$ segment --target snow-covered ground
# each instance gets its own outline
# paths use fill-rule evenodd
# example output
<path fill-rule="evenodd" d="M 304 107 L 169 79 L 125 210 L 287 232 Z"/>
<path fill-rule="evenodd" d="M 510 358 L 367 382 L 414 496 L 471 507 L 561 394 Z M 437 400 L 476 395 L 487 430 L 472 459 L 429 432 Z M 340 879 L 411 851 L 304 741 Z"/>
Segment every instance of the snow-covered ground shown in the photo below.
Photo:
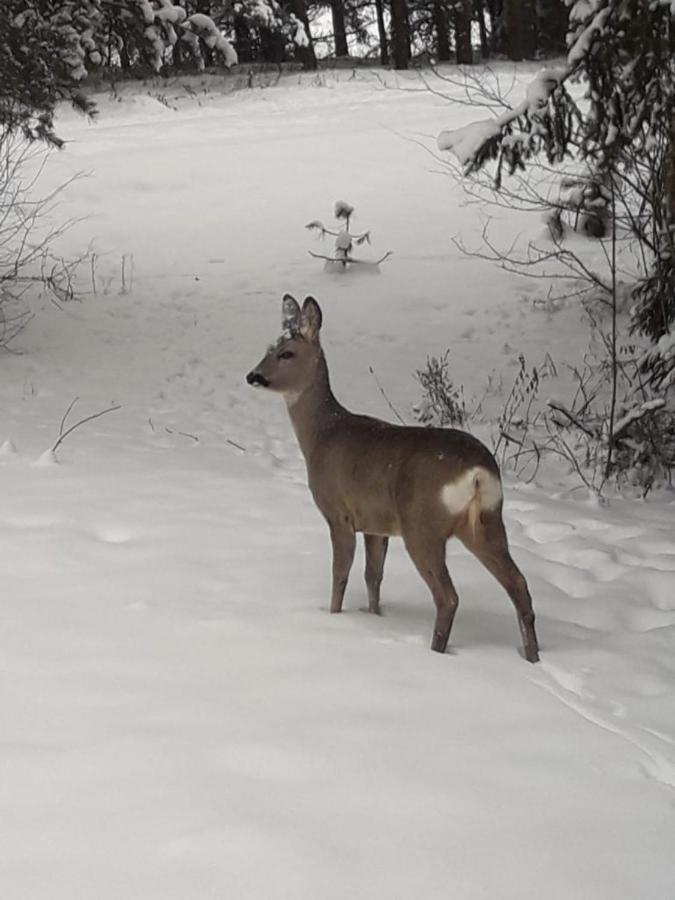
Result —
<path fill-rule="evenodd" d="M 328 616 L 329 545 L 326 530 L 306 491 L 303 466 L 281 401 L 249 390 L 243 378 L 279 331 L 280 295 L 313 293 L 324 306 L 324 341 L 336 392 L 346 405 L 381 416 L 391 415 L 369 367 L 406 417 L 419 392 L 411 373 L 429 356 L 451 348 L 453 376 L 478 395 L 493 368 L 507 379 L 517 370 L 517 352 L 566 360 L 583 350 L 584 328 L 577 310 L 538 310 L 531 301 L 541 287 L 459 255 L 450 236 L 478 237 L 481 217 L 423 149 L 439 130 L 476 119 L 470 107 L 451 107 L 436 95 L 387 90 L 365 73 L 288 79 L 268 90 L 194 95 L 175 85 L 153 88 L 173 109 L 140 87 L 100 98 L 100 122 L 94 127 L 64 111 L 60 126 L 69 148 L 50 159 L 43 178 L 45 189 L 82 170 L 90 174 L 69 186 L 54 217 L 83 217 L 58 244 L 60 253 L 78 253 L 93 240 L 97 258 L 85 300 L 58 309 L 45 299 L 11 355 L 0 356 L 0 445 L 0 519 L 1 577 L 0 896 L 5 900 L 197 900 L 203 898 L 340 900 L 344 898 L 664 900 L 675 885 L 675 534 L 668 496 L 597 507 L 544 485 L 507 484 L 506 518 L 515 556 L 529 579 L 538 616 L 543 663 L 530 667 L 519 657 L 516 617 L 501 590 L 458 545 L 450 544 L 448 561 L 462 599 L 447 656 L 429 652 L 433 605 L 400 544 L 391 549 L 383 588 L 384 618 L 362 615 L 365 596 L 357 559 L 343 617 Z M 337 198 L 356 204 L 355 229 L 372 228 L 374 255 L 393 250 L 380 275 L 330 276 L 305 251 L 317 245 L 302 225 L 316 217 L 327 221 Z M 67 406 L 78 396 L 70 421 L 119 403 L 122 408 L 79 428 L 59 448 L 57 464 L 45 459 Z M 497 225 L 505 236 L 540 225 L 501 210 Z M 130 293 L 121 294 L 122 257 Z"/>

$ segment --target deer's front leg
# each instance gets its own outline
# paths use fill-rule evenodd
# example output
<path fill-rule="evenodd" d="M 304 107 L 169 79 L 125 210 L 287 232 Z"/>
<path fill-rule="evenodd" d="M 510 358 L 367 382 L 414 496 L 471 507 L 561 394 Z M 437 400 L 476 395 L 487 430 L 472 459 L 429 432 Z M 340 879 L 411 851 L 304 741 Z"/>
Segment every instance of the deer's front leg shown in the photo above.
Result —
<path fill-rule="evenodd" d="M 365 579 L 368 593 L 369 611 L 374 614 L 380 614 L 380 586 L 382 581 L 384 565 L 388 546 L 388 538 L 384 536 L 364 534 L 366 560 Z"/>
<path fill-rule="evenodd" d="M 344 595 L 353 561 L 356 541 L 354 531 L 343 525 L 337 525 L 330 523 L 330 531 L 333 553 L 332 582 L 332 589 L 330 609 L 331 613 L 341 613 Z"/>

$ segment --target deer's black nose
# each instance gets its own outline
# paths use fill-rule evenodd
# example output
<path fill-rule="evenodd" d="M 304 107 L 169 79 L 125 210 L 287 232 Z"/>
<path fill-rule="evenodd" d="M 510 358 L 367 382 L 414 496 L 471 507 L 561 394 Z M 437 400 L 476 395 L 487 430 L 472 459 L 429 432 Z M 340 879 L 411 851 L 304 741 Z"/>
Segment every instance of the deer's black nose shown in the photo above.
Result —
<path fill-rule="evenodd" d="M 247 383 L 252 386 L 256 386 L 269 387 L 270 383 L 265 377 L 256 371 L 253 371 L 248 373 L 246 377 Z"/>

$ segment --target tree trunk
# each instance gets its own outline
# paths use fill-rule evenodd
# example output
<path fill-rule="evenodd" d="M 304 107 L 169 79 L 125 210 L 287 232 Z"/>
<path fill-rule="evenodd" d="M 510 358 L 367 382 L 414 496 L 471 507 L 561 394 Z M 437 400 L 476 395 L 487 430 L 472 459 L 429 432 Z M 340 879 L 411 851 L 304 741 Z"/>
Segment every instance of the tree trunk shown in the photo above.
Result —
<path fill-rule="evenodd" d="M 508 58 L 514 61 L 519 61 L 525 59 L 533 59 L 536 51 L 536 16 L 534 0 L 504 0 L 503 22 L 506 41 L 506 50 Z"/>
<path fill-rule="evenodd" d="M 241 15 L 235 15 L 234 20 L 235 46 L 239 62 L 251 62 L 253 59 L 253 49 L 251 37 L 251 31 L 247 19 Z"/>
<path fill-rule="evenodd" d="M 409 13 L 407 0 L 391 0 L 391 47 L 394 69 L 405 69 L 409 67 L 411 57 L 410 48 L 410 36 Z"/>
<path fill-rule="evenodd" d="M 455 42 L 456 54 L 456 60 L 458 64 L 465 64 L 469 65 L 473 64 L 473 52 L 471 40 L 471 28 L 473 13 L 473 4 L 472 0 L 455 0 L 454 7 Z"/>
<path fill-rule="evenodd" d="M 182 49 L 182 43 L 179 38 L 172 46 L 171 51 L 171 62 L 174 69 L 180 69 L 183 67 L 184 61 Z"/>
<path fill-rule="evenodd" d="M 484 61 L 490 57 L 490 51 L 485 20 L 485 12 L 483 7 L 482 0 L 476 0 L 475 7 L 475 12 L 478 23 L 481 48 L 481 57 Z"/>
<path fill-rule="evenodd" d="M 120 58 L 120 65 L 123 71 L 127 71 L 130 67 L 131 63 L 126 41 L 127 40 L 123 39 L 120 48 L 119 52 Z"/>
<path fill-rule="evenodd" d="M 335 47 L 335 54 L 336 58 L 349 56 L 349 52 L 346 34 L 344 3 L 343 0 L 331 0 L 331 9 Z"/>
<path fill-rule="evenodd" d="M 383 0 L 375 0 L 376 14 L 379 40 L 380 50 L 380 61 L 383 66 L 389 65 L 389 56 L 387 34 L 384 17 L 384 5 Z"/>
<path fill-rule="evenodd" d="M 562 0 L 538 0 L 537 8 L 539 13 L 537 26 L 538 36 L 538 48 L 550 53 L 561 53 L 566 51 L 566 37 L 569 15 L 569 9 Z"/>
<path fill-rule="evenodd" d="M 438 62 L 445 62 L 451 60 L 448 10 L 444 0 L 433 0 L 433 15 L 434 27 L 436 35 L 436 55 Z"/>
<path fill-rule="evenodd" d="M 489 45 L 490 55 L 499 54 L 504 52 L 504 19 L 503 0 L 485 0 L 485 5 L 488 15 L 490 28 L 489 31 Z M 476 0 L 479 4 L 481 0 Z"/>
<path fill-rule="evenodd" d="M 284 36 L 277 30 L 271 30 L 268 28 L 260 27 L 260 49 L 262 58 L 264 62 L 279 65 L 286 60 L 286 42 Z"/>
<path fill-rule="evenodd" d="M 670 120 L 669 140 L 668 147 L 666 151 L 666 173 L 664 181 L 664 216 L 668 241 L 672 244 L 675 234 L 675 117 L 674 113 Z"/>

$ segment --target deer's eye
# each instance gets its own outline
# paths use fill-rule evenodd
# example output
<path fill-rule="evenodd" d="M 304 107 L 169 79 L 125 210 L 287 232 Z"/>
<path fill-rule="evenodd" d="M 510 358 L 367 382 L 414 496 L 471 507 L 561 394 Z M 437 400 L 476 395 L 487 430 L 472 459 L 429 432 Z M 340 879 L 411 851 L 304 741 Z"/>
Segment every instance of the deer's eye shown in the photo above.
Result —
<path fill-rule="evenodd" d="M 287 360 L 291 359 L 296 355 L 291 351 L 286 350 L 278 354 L 278 359 L 281 360 Z"/>

